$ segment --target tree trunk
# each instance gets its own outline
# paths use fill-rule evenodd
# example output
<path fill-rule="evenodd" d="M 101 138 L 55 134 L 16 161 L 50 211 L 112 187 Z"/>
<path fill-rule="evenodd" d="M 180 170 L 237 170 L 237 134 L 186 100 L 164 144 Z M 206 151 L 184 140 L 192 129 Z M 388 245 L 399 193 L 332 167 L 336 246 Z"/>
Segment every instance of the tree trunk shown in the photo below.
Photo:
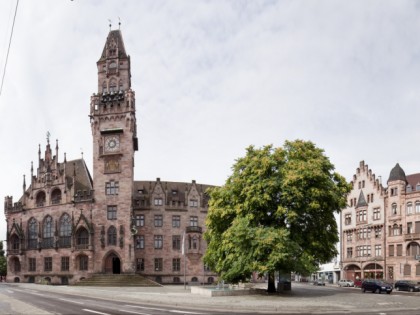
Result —
<path fill-rule="evenodd" d="M 269 272 L 268 275 L 268 286 L 267 291 L 268 293 L 272 293 L 276 292 L 275 283 L 275 277 L 274 272 Z"/>

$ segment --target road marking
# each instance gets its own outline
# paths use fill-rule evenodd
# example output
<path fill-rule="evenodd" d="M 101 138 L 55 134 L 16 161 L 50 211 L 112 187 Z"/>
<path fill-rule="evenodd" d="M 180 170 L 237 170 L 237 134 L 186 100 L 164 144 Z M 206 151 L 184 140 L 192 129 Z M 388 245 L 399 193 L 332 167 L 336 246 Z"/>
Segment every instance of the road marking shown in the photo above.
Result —
<path fill-rule="evenodd" d="M 10 290 L 5 290 L 9 293 L 14 293 L 14 291 Z"/>
<path fill-rule="evenodd" d="M 78 304 L 83 304 L 85 303 L 81 302 L 65 299 L 61 298 L 58 299 L 64 301 L 65 301 Z"/>
<path fill-rule="evenodd" d="M 144 309 L 150 310 L 163 311 L 174 313 L 188 314 L 203 315 L 207 313 L 190 312 L 188 311 L 174 310 L 164 309 L 158 308 L 146 307 L 134 305 L 125 305 L 126 307 L 130 307 Z"/>
<path fill-rule="evenodd" d="M 202 315 L 206 313 L 189 312 L 187 311 L 175 310 L 170 310 L 170 312 L 175 313 L 190 314 Z"/>
<path fill-rule="evenodd" d="M 146 313 L 138 312 L 123 310 L 118 310 L 121 312 L 131 313 L 135 314 L 144 315 L 151 315 L 150 313 Z"/>
<path fill-rule="evenodd" d="M 111 314 L 100 312 L 92 310 L 86 309 L 81 309 L 84 311 L 93 313 L 97 314 L 106 315 L 111 315 Z"/>

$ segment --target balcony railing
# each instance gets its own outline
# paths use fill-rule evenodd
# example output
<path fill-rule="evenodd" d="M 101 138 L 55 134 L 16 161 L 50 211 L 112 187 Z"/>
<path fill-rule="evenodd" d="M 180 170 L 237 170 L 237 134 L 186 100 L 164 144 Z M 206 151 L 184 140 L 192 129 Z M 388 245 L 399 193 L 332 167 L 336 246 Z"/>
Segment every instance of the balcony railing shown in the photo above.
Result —
<path fill-rule="evenodd" d="M 54 246 L 54 238 L 50 237 L 52 238 L 47 238 L 43 239 L 41 243 L 41 247 L 45 249 L 46 248 L 53 248 Z"/>
<path fill-rule="evenodd" d="M 415 240 L 419 240 L 420 238 L 420 233 L 408 233 L 410 234 L 405 234 L 404 236 L 404 240 L 406 241 Z"/>
<path fill-rule="evenodd" d="M 186 232 L 189 233 L 202 233 L 202 228 L 198 226 L 189 226 L 187 227 L 186 228 Z"/>
<path fill-rule="evenodd" d="M 70 247 L 71 245 L 71 236 L 63 236 L 59 238 L 59 247 Z"/>

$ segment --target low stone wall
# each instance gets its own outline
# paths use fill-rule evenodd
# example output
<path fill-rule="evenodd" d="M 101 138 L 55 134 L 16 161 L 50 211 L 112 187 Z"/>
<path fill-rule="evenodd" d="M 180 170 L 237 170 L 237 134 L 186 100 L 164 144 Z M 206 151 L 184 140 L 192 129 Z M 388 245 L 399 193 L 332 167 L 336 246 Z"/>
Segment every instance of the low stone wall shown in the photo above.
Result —
<path fill-rule="evenodd" d="M 225 296 L 235 296 L 248 295 L 253 294 L 253 291 L 249 289 L 239 289 L 223 288 L 219 289 L 215 287 L 191 287 L 191 293 L 193 294 L 197 294 L 210 297 Z"/>

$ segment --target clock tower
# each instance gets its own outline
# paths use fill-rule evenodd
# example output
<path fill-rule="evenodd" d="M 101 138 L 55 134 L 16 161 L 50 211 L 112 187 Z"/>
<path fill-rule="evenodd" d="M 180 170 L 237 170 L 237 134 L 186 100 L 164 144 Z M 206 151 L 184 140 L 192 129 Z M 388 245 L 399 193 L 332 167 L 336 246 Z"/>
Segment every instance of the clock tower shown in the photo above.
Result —
<path fill-rule="evenodd" d="M 135 94 L 131 87 L 130 57 L 127 55 L 120 30 L 110 30 L 101 57 L 97 63 L 98 75 L 98 91 L 91 97 L 90 110 L 90 118 L 93 142 L 93 178 L 94 198 L 93 207 L 94 243 L 95 251 L 93 264 L 95 273 L 129 273 L 134 272 L 134 256 L 133 239 L 131 234 L 132 212 L 132 200 L 134 173 L 134 154 L 137 149 L 136 121 L 135 108 Z"/>

